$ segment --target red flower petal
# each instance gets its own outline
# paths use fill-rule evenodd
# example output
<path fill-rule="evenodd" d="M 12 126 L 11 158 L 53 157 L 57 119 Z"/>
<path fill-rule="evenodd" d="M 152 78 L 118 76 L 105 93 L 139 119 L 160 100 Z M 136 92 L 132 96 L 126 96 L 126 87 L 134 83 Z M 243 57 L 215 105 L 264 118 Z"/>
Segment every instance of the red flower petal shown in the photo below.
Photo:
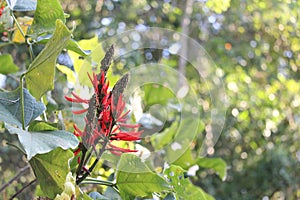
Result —
<path fill-rule="evenodd" d="M 109 144 L 110 149 L 109 147 L 108 150 L 112 153 L 116 155 L 121 155 L 122 153 L 129 152 L 138 152 L 138 150 L 134 150 L 122 148 L 116 146 L 112 144 Z"/>
<path fill-rule="evenodd" d="M 120 126 L 128 128 L 138 128 L 142 125 L 140 124 L 135 124 L 133 125 L 131 124 L 119 123 L 119 127 Z"/>
<path fill-rule="evenodd" d="M 83 136 L 83 132 L 78 128 L 76 124 L 73 125 L 74 129 L 74 135 L 77 136 Z"/>
<path fill-rule="evenodd" d="M 130 111 L 129 109 L 128 111 L 121 116 L 116 119 L 117 122 L 126 122 L 127 118 L 126 117 Z"/>
<path fill-rule="evenodd" d="M 73 92 L 70 93 L 76 98 L 70 98 L 72 97 L 65 96 L 65 99 L 71 102 L 78 103 L 83 103 L 88 104 L 89 102 L 89 100 L 83 99 L 77 95 Z"/>
<path fill-rule="evenodd" d="M 79 148 L 77 148 L 74 152 L 74 156 L 76 156 L 80 153 L 81 149 Z M 80 158 L 79 156 L 79 160 L 80 162 Z"/>
<path fill-rule="evenodd" d="M 74 111 L 71 111 L 75 114 L 82 114 L 88 111 L 88 108 L 86 108 L 86 109 Z"/>
<path fill-rule="evenodd" d="M 133 131 L 131 132 L 120 132 L 118 133 L 114 136 L 110 137 L 110 140 L 116 140 L 131 141 L 139 140 L 140 139 L 140 135 L 144 132 L 142 131 L 135 132 Z"/>

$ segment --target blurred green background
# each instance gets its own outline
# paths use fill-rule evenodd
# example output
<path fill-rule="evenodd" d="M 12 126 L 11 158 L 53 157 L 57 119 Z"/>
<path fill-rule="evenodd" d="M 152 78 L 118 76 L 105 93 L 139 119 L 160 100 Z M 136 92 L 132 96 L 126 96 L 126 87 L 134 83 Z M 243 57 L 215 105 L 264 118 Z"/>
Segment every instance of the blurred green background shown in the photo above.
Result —
<path fill-rule="evenodd" d="M 228 168 L 228 175 L 226 181 L 222 181 L 209 170 L 199 170 L 196 176 L 192 178 L 193 183 L 200 186 L 206 191 L 217 199 L 300 199 L 300 85 L 300 1 L 292 0 L 270 0 L 266 1 L 252 0 L 231 1 L 211 0 L 189 0 L 185 1 L 177 0 L 166 0 L 162 1 L 148 0 L 66 0 L 61 2 L 66 13 L 71 14 L 67 20 L 70 28 L 75 20 L 76 26 L 74 36 L 76 40 L 92 38 L 96 34 L 100 41 L 131 29 L 138 29 L 146 27 L 161 27 L 184 33 L 197 41 L 203 46 L 217 66 L 218 75 L 222 78 L 229 100 L 229 104 L 226 115 L 226 123 L 218 142 L 210 152 L 210 156 L 223 158 L 227 162 Z M 1 140 L 0 153 L 1 185 L 11 179 L 18 169 L 25 166 L 23 159 L 13 148 L 6 146 L 7 141 L 11 142 L 15 140 L 6 134 L 0 134 Z M 141 58 L 133 55 L 127 59 L 125 64 L 120 61 L 114 72 L 123 72 L 128 68 L 136 66 L 144 62 L 157 62 L 163 59 L 165 64 L 179 68 L 179 58 L 171 55 L 165 59 L 162 52 L 149 49 L 144 51 Z M 12 50 L 7 47 L 3 51 L 8 51 L 16 58 L 15 63 L 24 70 L 28 56 L 24 45 L 25 51 L 21 48 Z M 186 67 L 184 72 L 190 81 L 197 81 L 200 77 L 194 77 L 193 69 Z M 9 76 L 6 80 L 5 89 L 17 87 L 16 80 Z M 26 195 L 20 198 L 30 198 L 33 189 L 28 189 Z M 30 179 L 31 175 L 26 175 L 20 180 L 26 183 Z M 20 184 L 14 183 L 8 194 L 16 188 L 21 188 Z M 208 103 L 204 97 L 201 105 L 204 111 Z M 199 82 L 199 99 L 203 90 Z M 53 93 L 57 98 L 62 95 Z M 64 81 L 58 82 L 63 85 Z"/>

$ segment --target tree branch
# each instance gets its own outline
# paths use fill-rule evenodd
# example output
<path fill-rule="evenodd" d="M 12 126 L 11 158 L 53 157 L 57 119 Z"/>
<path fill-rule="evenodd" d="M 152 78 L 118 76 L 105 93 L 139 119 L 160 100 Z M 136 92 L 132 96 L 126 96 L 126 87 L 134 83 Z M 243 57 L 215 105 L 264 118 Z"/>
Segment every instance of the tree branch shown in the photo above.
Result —
<path fill-rule="evenodd" d="M 29 168 L 30 170 L 30 165 L 28 165 L 24 167 L 19 170 L 18 174 L 17 174 L 10 180 L 5 184 L 2 185 L 0 189 L 0 193 L 1 192 L 7 187 L 13 183 L 13 181 L 14 181 L 20 178 L 20 176 L 22 176 Z"/>
<path fill-rule="evenodd" d="M 184 37 L 181 38 L 181 55 L 179 59 L 179 65 L 178 70 L 180 74 L 179 75 L 179 88 L 183 86 L 184 82 L 183 77 L 185 77 L 185 69 L 187 61 L 188 49 L 187 45 L 189 33 L 189 26 L 191 22 L 190 21 L 191 16 L 193 9 L 194 0 L 186 0 L 183 18 L 181 22 L 182 35 L 183 33 Z"/>
<path fill-rule="evenodd" d="M 33 180 L 29 183 L 16 192 L 9 200 L 12 200 L 21 193 L 28 187 L 35 183 L 36 181 L 36 179 Z"/>

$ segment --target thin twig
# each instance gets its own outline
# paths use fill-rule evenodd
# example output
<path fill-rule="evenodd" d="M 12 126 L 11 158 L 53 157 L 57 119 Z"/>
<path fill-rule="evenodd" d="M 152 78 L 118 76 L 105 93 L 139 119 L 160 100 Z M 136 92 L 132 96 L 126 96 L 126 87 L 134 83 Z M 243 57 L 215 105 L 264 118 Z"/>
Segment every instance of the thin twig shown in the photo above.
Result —
<path fill-rule="evenodd" d="M 12 200 L 21 193 L 28 187 L 35 183 L 37 180 L 35 179 L 33 180 L 22 188 L 15 193 L 9 200 Z"/>
<path fill-rule="evenodd" d="M 14 20 L 17 27 L 23 37 L 26 41 L 27 44 L 29 48 L 29 50 L 31 61 L 35 60 L 34 59 L 34 56 L 32 47 L 32 43 L 30 42 L 29 41 L 26 37 L 26 35 L 23 30 L 21 26 L 15 17 L 13 13 L 13 11 L 11 15 L 13 17 L 13 21 Z"/>
<path fill-rule="evenodd" d="M 15 17 L 12 11 L 11 15 L 18 29 L 23 37 L 25 38 L 25 34 L 19 23 Z"/>
<path fill-rule="evenodd" d="M 1 192 L 7 187 L 20 177 L 22 175 L 29 169 L 30 169 L 30 165 L 28 165 L 20 169 L 20 171 L 10 180 L 5 184 L 1 186 L 0 191 Z"/>

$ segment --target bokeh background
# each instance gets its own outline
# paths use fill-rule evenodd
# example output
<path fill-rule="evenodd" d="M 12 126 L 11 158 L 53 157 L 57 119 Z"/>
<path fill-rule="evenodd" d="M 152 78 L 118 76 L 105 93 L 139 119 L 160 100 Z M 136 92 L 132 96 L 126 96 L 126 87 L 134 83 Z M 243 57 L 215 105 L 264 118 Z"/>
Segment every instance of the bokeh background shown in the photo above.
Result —
<path fill-rule="evenodd" d="M 100 41 L 131 29 L 142 29 L 146 27 L 162 27 L 183 33 L 194 39 L 202 45 L 211 57 L 217 67 L 216 73 L 223 81 L 229 100 L 229 104 L 226 115 L 226 123 L 217 144 L 209 151 L 209 156 L 223 158 L 228 166 L 228 175 L 225 181 L 220 180 L 211 170 L 199 170 L 191 180 L 217 199 L 300 199 L 300 80 L 300 2 L 295 0 L 270 0 L 266 1 L 250 0 L 233 1 L 211 0 L 165 0 L 161 1 L 151 0 L 66 0 L 61 2 L 64 10 L 71 16 L 67 19 L 69 27 L 76 23 L 74 38 L 78 40 L 91 38 L 97 35 Z M 200 77 L 195 77 L 193 69 L 180 61 L 180 58 L 162 51 L 150 49 L 145 49 L 142 54 L 128 56 L 125 60 L 116 61 L 115 74 L 121 73 L 142 63 L 160 61 L 181 71 L 193 83 L 198 81 Z M 5 183 L 13 177 L 22 167 L 26 166 L 26 159 L 6 142 L 13 143 L 17 140 L 9 134 L 1 134 L 5 131 L 2 124 L 0 136 L 0 185 Z M 27 61 L 29 56 L 25 45 L 17 48 L 5 47 L 2 51 L 10 52 L 15 57 L 15 62 L 21 69 L 25 69 L 28 65 Z M 51 95 L 59 106 L 63 107 L 62 95 L 60 91 L 67 85 L 64 74 L 57 73 L 57 88 Z M 23 185 L 31 181 L 33 174 L 28 171 L 22 175 L 20 181 L 13 183 L 6 192 L 8 197 Z M 200 86 L 204 84 L 200 81 L 197 90 L 199 94 L 199 104 L 204 112 L 208 109 L 210 104 L 209 99 L 200 97 L 208 92 Z M 18 87 L 18 81 L 12 76 L 6 76 L 2 88 L 11 89 Z M 33 195 L 35 186 L 33 184 L 19 199 L 30 199 Z M 202 132 L 208 131 L 209 125 Z"/>

